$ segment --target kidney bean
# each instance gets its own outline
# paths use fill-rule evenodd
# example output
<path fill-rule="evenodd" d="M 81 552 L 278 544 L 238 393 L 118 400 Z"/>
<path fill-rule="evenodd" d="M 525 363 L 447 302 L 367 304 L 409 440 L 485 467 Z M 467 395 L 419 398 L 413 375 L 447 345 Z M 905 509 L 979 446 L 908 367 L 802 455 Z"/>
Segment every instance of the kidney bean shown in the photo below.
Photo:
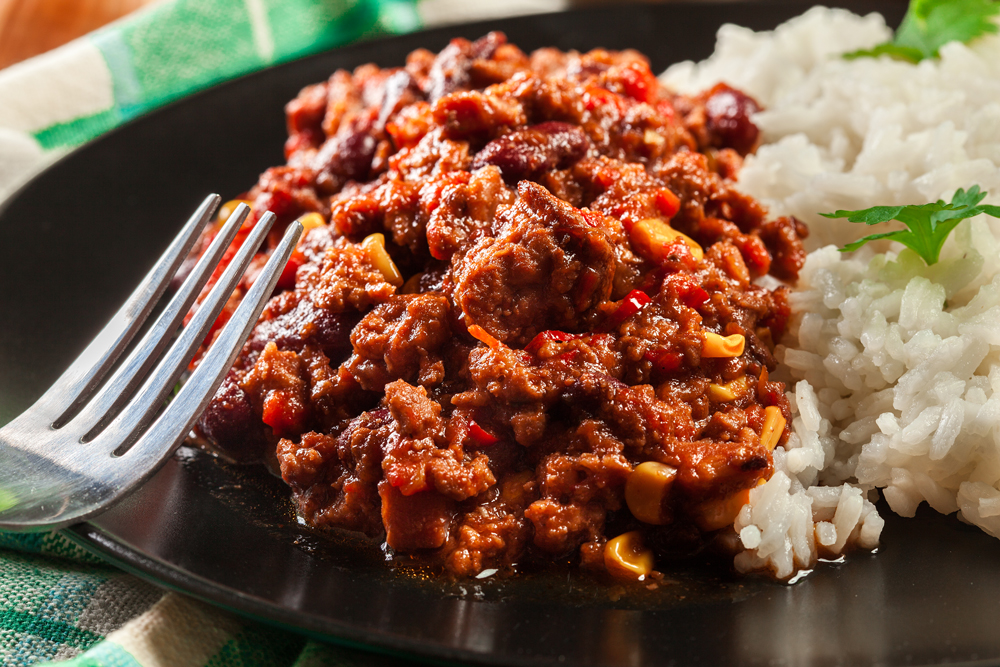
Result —
<path fill-rule="evenodd" d="M 715 139 L 714 143 L 721 148 L 730 147 L 744 155 L 752 151 L 758 141 L 759 131 L 751 120 L 751 116 L 760 111 L 760 107 L 754 99 L 743 93 L 724 84 L 719 84 L 712 89 L 705 105 L 707 129 Z"/>
<path fill-rule="evenodd" d="M 490 142 L 476 156 L 473 163 L 473 170 L 491 164 L 499 168 L 505 181 L 511 184 L 527 179 L 531 179 L 553 169 L 565 169 L 586 155 L 590 143 L 585 133 L 578 127 L 565 122 L 549 121 L 507 134 Z"/>
<path fill-rule="evenodd" d="M 266 444 L 266 439 L 259 419 L 255 417 L 249 398 L 237 382 L 235 372 L 231 371 L 199 419 L 198 427 L 203 434 L 228 455 L 237 460 L 244 461 L 254 460 L 263 455 Z"/>
<path fill-rule="evenodd" d="M 382 129 L 388 120 L 400 105 L 409 92 L 411 98 L 417 99 L 423 97 L 415 80 L 406 70 L 399 70 L 388 77 L 383 85 L 383 93 L 376 128 Z"/>
<path fill-rule="evenodd" d="M 267 342 L 273 341 L 283 350 L 301 351 L 309 343 L 322 349 L 326 356 L 334 360 L 341 360 L 351 352 L 350 333 L 360 318 L 356 313 L 337 313 L 316 307 L 309 299 L 301 299 L 294 308 L 270 320 L 263 320 L 255 327 L 248 341 L 248 350 L 259 351 L 263 349 Z"/>
<path fill-rule="evenodd" d="M 327 141 L 323 146 L 316 158 L 316 165 L 320 171 L 325 171 L 339 177 L 344 180 L 362 181 L 367 179 L 375 153 L 377 142 L 367 131 L 356 130 L 348 133 L 339 135 Z"/>
<path fill-rule="evenodd" d="M 432 103 L 447 94 L 469 88 L 471 67 L 474 60 L 491 58 L 499 46 L 507 42 L 505 35 L 499 32 L 492 32 L 473 42 L 460 38 L 454 39 L 436 57 L 429 73 L 425 89 L 428 100 Z"/>

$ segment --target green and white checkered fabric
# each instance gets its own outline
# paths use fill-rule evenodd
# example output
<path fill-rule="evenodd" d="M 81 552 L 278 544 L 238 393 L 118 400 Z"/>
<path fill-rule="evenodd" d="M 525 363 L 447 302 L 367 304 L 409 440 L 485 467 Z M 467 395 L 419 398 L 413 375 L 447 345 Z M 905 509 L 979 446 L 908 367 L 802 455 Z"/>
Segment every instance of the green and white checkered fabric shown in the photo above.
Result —
<path fill-rule="evenodd" d="M 404 662 L 313 642 L 297 635 L 248 621 L 175 593 L 166 592 L 107 565 L 58 534 L 20 535 L 0 533 L 0 663 L 6 666 L 34 665 L 56 660 L 64 667 L 347 667 L 400 665 Z"/>
<path fill-rule="evenodd" d="M 211 85 L 274 64 L 341 45 L 363 37 L 414 30 L 421 24 L 413 0 L 162 0 L 118 22 L 43 55 L 0 71 L 0 199 L 43 165 L 61 153 L 158 106 Z"/>
<path fill-rule="evenodd" d="M 419 28 L 414 0 L 165 0 L 47 54 L 0 71 L 0 199 L 47 162 L 137 115 L 211 85 L 266 66 L 370 36 Z M 58 533 L 23 535 L 0 533 L 0 665 L 18 667 L 54 661 L 74 667 L 305 667 L 403 664 L 396 660 L 310 642 L 303 637 L 248 621 L 178 594 L 166 592 L 101 562 Z"/>

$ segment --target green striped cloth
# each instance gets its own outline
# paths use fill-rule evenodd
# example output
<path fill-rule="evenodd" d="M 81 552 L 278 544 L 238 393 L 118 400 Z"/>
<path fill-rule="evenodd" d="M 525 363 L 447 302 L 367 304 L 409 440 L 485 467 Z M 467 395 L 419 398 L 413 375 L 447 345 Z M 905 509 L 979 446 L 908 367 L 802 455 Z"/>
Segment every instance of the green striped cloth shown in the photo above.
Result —
<path fill-rule="evenodd" d="M 0 660 L 4 666 L 33 665 L 55 660 L 64 667 L 355 667 L 402 667 L 406 661 L 321 644 L 290 633 L 248 621 L 176 593 L 168 593 L 103 563 L 57 533 L 30 535 L 0 533 Z"/>
<path fill-rule="evenodd" d="M 0 71 L 0 200 L 43 165 L 70 149 L 107 131 L 133 117 L 208 86 L 274 64 L 350 42 L 358 38 L 409 31 L 421 25 L 412 0 L 161 0 L 118 22 L 43 55 Z"/>
<path fill-rule="evenodd" d="M 368 36 L 413 30 L 420 24 L 411 0 L 165 0 L 52 52 L 0 71 L 0 198 L 52 158 L 144 112 L 218 82 L 270 65 Z M 0 533 L 0 664 L 11 667 L 55 661 L 74 667 L 302 667 L 375 665 L 402 665 L 401 661 L 308 641 L 303 637 L 248 621 L 176 593 L 168 593 L 99 561 L 57 533 L 24 535 Z"/>

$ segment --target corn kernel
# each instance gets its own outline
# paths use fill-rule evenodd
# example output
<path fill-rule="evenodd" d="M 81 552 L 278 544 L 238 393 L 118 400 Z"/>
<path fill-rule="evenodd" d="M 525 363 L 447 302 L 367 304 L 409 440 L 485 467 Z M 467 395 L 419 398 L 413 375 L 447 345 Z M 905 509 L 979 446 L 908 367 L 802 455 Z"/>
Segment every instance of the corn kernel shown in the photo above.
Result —
<path fill-rule="evenodd" d="M 317 212 L 311 212 L 301 215 L 297 220 L 303 227 L 305 233 L 311 229 L 324 226 L 326 222 L 323 216 Z"/>
<path fill-rule="evenodd" d="M 717 530 L 733 524 L 742 507 L 749 502 L 750 489 L 745 489 L 725 497 L 709 501 L 700 505 L 696 521 L 702 531 L 709 532 Z"/>
<path fill-rule="evenodd" d="M 670 516 L 663 511 L 663 502 L 676 476 L 676 469 L 668 465 L 654 461 L 647 461 L 636 466 L 626 481 L 625 490 L 626 503 L 634 517 L 645 523 L 656 525 L 663 525 L 669 522 Z"/>
<path fill-rule="evenodd" d="M 688 236 L 674 229 L 661 219 L 655 218 L 647 218 L 636 223 L 630 230 L 630 240 L 635 251 L 640 255 L 648 260 L 660 262 L 666 259 L 668 252 L 665 248 L 679 237 L 689 246 L 692 256 L 699 260 L 703 259 L 704 254 L 700 245 Z"/>
<path fill-rule="evenodd" d="M 709 358 L 727 358 L 738 357 L 743 353 L 745 345 L 745 339 L 743 335 L 739 334 L 735 334 L 725 337 L 710 331 L 705 331 L 702 352 L 702 357 Z"/>
<path fill-rule="evenodd" d="M 771 452 L 778 443 L 784 431 L 786 421 L 779 407 L 775 406 L 769 406 L 765 408 L 765 418 L 760 437 L 761 443 Z"/>
<path fill-rule="evenodd" d="M 231 216 L 238 206 L 240 204 L 245 204 L 248 206 L 252 206 L 251 200 L 235 199 L 226 202 L 220 206 L 217 212 L 216 219 L 220 224 L 225 222 Z"/>
<path fill-rule="evenodd" d="M 666 142 L 665 138 L 653 130 L 648 128 L 644 131 L 643 140 L 645 144 L 657 147 L 658 148 L 665 144 Z"/>
<path fill-rule="evenodd" d="M 636 579 L 647 576 L 653 571 L 654 559 L 652 551 L 644 546 L 640 531 L 632 531 L 620 535 L 608 541 L 605 547 L 604 556 L 606 568 L 613 576 L 628 579 Z"/>
<path fill-rule="evenodd" d="M 398 287 L 404 284 L 402 276 L 385 249 L 384 235 L 380 233 L 376 233 L 370 235 L 363 240 L 362 247 L 366 252 L 370 261 L 383 276 L 387 282 Z"/>
<path fill-rule="evenodd" d="M 727 402 L 735 400 L 743 395 L 748 390 L 748 380 L 745 375 L 724 384 L 711 383 L 709 387 L 709 395 L 712 400 L 716 402 Z"/>

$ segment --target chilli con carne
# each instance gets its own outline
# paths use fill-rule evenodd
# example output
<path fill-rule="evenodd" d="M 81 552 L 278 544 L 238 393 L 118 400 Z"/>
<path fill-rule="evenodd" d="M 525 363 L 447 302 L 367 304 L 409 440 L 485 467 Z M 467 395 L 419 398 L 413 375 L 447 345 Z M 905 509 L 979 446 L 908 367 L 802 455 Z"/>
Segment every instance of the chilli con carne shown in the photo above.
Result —
<path fill-rule="evenodd" d="M 804 227 L 792 218 L 767 219 L 763 206 L 734 188 L 731 179 L 757 143 L 754 100 L 724 84 L 695 97 L 676 96 L 659 85 L 643 56 L 635 52 L 538 50 L 528 56 L 496 32 L 473 42 L 456 39 L 439 54 L 415 50 L 402 68 L 360 67 L 304 89 L 287 107 L 286 165 L 267 170 L 246 197 L 253 209 L 246 228 L 266 209 L 278 215 L 277 229 L 298 218 L 308 228 L 264 313 L 198 427 L 210 442 L 235 459 L 268 461 L 279 469 L 306 523 L 382 536 L 393 553 L 419 553 L 458 577 L 558 558 L 623 576 L 648 575 L 657 559 L 689 552 L 732 521 L 751 488 L 771 476 L 773 447 L 786 439 L 789 410 L 782 384 L 767 377 L 789 314 L 785 286 L 770 291 L 755 280 L 767 274 L 791 282 L 802 265 Z M 262 263 L 279 233 L 274 232 L 257 259 Z M 228 305 L 234 308 L 253 271 Z"/>

